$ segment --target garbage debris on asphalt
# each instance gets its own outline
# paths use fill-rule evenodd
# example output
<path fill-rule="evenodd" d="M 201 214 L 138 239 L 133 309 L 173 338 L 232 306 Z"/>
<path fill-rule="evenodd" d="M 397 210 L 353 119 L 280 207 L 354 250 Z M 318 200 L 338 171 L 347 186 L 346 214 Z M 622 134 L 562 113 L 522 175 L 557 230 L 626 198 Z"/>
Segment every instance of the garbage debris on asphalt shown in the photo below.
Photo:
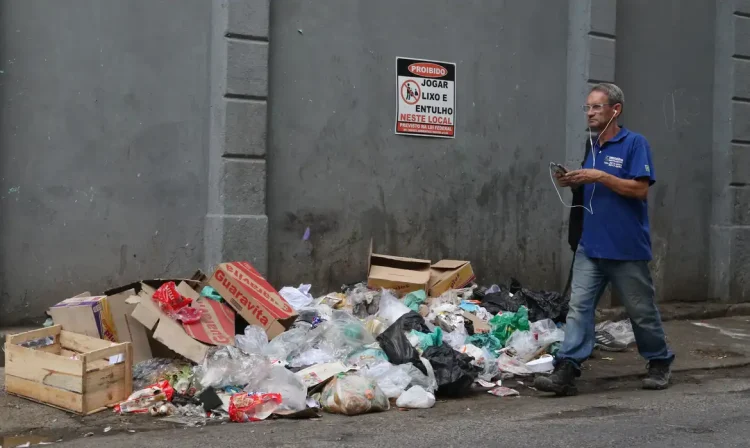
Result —
<path fill-rule="evenodd" d="M 6 377 L 7 392 L 61 408 L 59 402 L 45 400 L 46 395 L 84 403 L 106 394 L 106 389 L 124 391 L 117 402 L 98 403 L 123 415 L 146 414 L 191 426 L 203 425 L 211 421 L 251 422 L 274 418 L 319 418 L 322 412 L 350 415 L 387 411 L 392 408 L 423 409 L 434 407 L 437 397 L 463 397 L 480 391 L 502 397 L 519 396 L 519 391 L 501 385 L 503 379 L 549 373 L 553 368 L 553 356 L 564 336 L 564 322 L 569 304 L 560 293 L 527 289 L 514 279 L 507 285 L 478 286 L 469 261 L 444 260 L 437 262 L 370 253 L 366 280 L 315 298 L 312 285 L 285 286 L 278 291 L 248 262 L 221 263 L 209 278 L 199 271 L 190 278 L 143 280 L 96 295 L 85 293 L 51 307 L 45 329 L 10 337 Z M 63 372 L 84 372 L 83 383 L 89 384 L 86 373 L 105 379 L 78 390 L 32 370 L 37 367 Z M 634 341 L 629 321 L 605 323 L 597 327 L 626 345 Z M 45 362 L 22 367 L 23 355 L 34 351 Z M 102 410 L 85 408 L 68 410 L 81 414 Z"/>

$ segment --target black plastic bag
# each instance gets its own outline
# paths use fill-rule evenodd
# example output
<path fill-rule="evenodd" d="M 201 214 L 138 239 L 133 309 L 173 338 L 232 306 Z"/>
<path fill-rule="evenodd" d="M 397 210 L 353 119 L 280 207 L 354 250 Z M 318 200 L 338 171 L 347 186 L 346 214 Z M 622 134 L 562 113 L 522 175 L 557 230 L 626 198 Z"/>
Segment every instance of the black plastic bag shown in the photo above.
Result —
<path fill-rule="evenodd" d="M 479 369 L 471 364 L 474 358 L 463 353 L 458 352 L 446 344 L 441 344 L 443 345 L 430 347 L 423 353 L 423 357 L 427 359 L 430 363 L 434 372 L 438 387 L 437 394 L 445 396 L 459 396 L 466 395 L 470 390 L 479 373 Z"/>
<path fill-rule="evenodd" d="M 529 311 L 529 321 L 535 321 L 549 318 L 556 322 L 563 322 L 567 316 L 569 299 L 559 293 L 550 291 L 533 291 L 522 287 L 516 279 L 511 279 L 510 288 L 500 285 L 500 292 L 482 295 L 480 299 L 482 307 L 492 314 L 497 314 L 501 312 L 517 312 L 520 306 L 526 306 Z"/>
<path fill-rule="evenodd" d="M 389 362 L 395 365 L 408 363 L 412 363 L 426 374 L 426 369 L 419 360 L 419 353 L 411 344 L 406 336 L 413 330 L 425 333 L 431 333 L 430 329 L 427 327 L 423 317 L 414 311 L 410 311 L 402 316 L 382 333 L 376 338 L 379 344 L 388 357 Z"/>

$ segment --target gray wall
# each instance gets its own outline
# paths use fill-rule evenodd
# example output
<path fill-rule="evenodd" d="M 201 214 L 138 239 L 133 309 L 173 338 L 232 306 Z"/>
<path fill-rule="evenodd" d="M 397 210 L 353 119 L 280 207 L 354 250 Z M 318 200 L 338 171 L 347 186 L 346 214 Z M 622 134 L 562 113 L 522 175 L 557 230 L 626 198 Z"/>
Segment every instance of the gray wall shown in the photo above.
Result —
<path fill-rule="evenodd" d="M 97 0 L 6 0 L 0 3 L 0 171 L 0 324 L 15 323 L 29 317 L 40 317 L 48 305 L 85 289 L 98 293 L 110 286 L 145 277 L 186 274 L 202 264 L 204 217 L 206 213 L 206 155 L 208 100 L 208 56 L 211 4 L 204 0 L 182 0 L 177 8 L 170 0 L 101 1 Z"/>
<path fill-rule="evenodd" d="M 561 205 L 550 183 L 548 163 L 565 157 L 566 40 L 568 7 L 566 2 L 532 1 L 527 2 L 402 0 L 365 1 L 331 0 L 322 9 L 316 1 L 290 0 L 272 2 L 271 21 L 268 181 L 269 248 L 271 280 L 278 285 L 312 282 L 318 292 L 365 278 L 367 249 L 372 237 L 377 251 L 405 256 L 470 259 L 483 282 L 505 281 L 510 274 L 541 288 L 558 287 Z M 456 140 L 394 136 L 396 56 L 418 57 L 457 63 Z M 311 241 L 301 242 L 306 227 L 311 227 Z"/>
<path fill-rule="evenodd" d="M 713 112 L 712 105 L 713 91 L 715 2 L 695 2 L 687 9 L 682 2 L 628 0 L 617 3 L 617 33 L 616 82 L 624 89 L 626 100 L 622 122 L 628 127 L 646 136 L 652 147 L 657 180 L 650 194 L 650 212 L 654 258 L 652 268 L 659 296 L 669 300 L 704 300 L 708 297 L 709 279 L 709 227 L 711 216 L 711 168 Z"/>

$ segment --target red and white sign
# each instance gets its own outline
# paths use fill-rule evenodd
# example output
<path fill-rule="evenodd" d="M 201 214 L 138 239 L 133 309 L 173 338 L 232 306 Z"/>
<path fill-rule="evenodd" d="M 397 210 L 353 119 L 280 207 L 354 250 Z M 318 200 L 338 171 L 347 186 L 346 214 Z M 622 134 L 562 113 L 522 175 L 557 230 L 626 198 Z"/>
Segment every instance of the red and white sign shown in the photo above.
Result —
<path fill-rule="evenodd" d="M 456 65 L 451 63 L 403 58 L 397 58 L 396 65 L 398 84 L 398 104 L 395 134 L 451 138 L 455 137 L 455 83 Z"/>

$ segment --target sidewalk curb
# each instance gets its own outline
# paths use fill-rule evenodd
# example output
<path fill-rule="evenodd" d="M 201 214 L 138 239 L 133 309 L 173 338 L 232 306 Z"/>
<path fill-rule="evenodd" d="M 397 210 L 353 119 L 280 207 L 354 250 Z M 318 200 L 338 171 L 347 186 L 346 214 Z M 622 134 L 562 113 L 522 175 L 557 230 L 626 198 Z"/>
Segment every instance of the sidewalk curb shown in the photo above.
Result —
<path fill-rule="evenodd" d="M 663 322 L 675 320 L 702 320 L 726 317 L 746 316 L 750 316 L 750 303 L 727 304 L 697 303 L 676 302 L 660 304 L 659 307 Z M 613 321 L 623 320 L 629 317 L 623 306 L 611 308 L 598 309 L 596 312 L 596 321 L 600 322 L 608 320 Z"/>
<path fill-rule="evenodd" d="M 672 370 L 672 374 L 679 373 L 704 372 L 709 372 L 718 370 L 735 369 L 750 367 L 750 360 L 734 363 L 714 366 L 709 366 L 674 368 Z M 610 382 L 628 380 L 636 380 L 644 377 L 646 373 L 645 369 L 643 372 L 635 373 L 628 373 L 620 375 L 613 375 L 589 378 L 582 378 L 582 381 L 597 382 Z"/>

